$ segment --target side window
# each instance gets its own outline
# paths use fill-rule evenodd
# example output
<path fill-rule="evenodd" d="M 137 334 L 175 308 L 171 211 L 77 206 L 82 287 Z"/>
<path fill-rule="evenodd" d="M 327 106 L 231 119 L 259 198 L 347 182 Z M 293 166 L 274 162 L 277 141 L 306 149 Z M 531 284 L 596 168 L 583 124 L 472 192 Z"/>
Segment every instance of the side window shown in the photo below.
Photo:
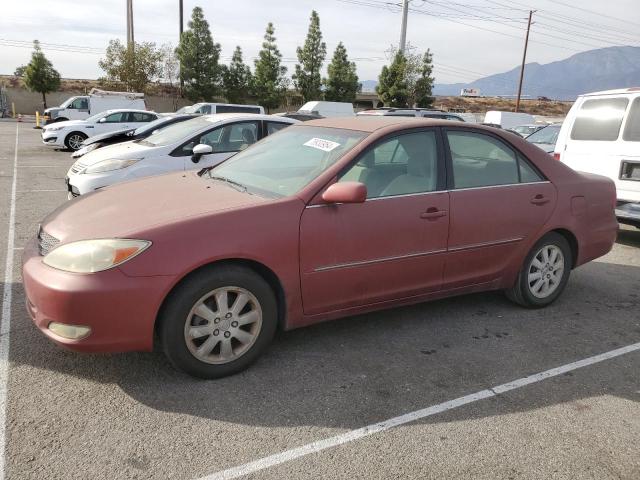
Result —
<path fill-rule="evenodd" d="M 204 114 L 211 114 L 212 110 L 212 109 L 211 105 L 204 105 L 198 109 L 198 112 Z"/>
<path fill-rule="evenodd" d="M 266 122 L 267 134 L 268 135 L 274 134 L 275 133 L 289 126 L 290 124 L 285 123 L 271 122 Z"/>
<path fill-rule="evenodd" d="M 155 120 L 154 116 L 147 113 L 137 112 L 131 112 L 129 115 L 129 121 L 132 122 L 149 122 Z"/>
<path fill-rule="evenodd" d="M 617 140 L 628 103 L 628 99 L 619 97 L 615 98 L 593 99 L 584 101 L 577 113 L 571 132 L 570 136 L 573 140 L 596 141 L 612 141 Z"/>
<path fill-rule="evenodd" d="M 436 191 L 437 184 L 438 152 L 435 131 L 424 131 L 413 133 L 403 134 L 382 142 L 363 154 L 354 165 L 341 175 L 340 181 L 357 181 L 363 183 L 367 186 L 367 198 L 376 198 Z"/>
<path fill-rule="evenodd" d="M 623 135 L 623 140 L 628 141 L 640 141 L 640 97 L 636 97 L 632 104 L 627 117 L 625 129 Z"/>
<path fill-rule="evenodd" d="M 520 175 L 520 183 L 528 183 L 539 182 L 544 180 L 530 164 L 527 160 L 518 155 L 518 160 Z"/>
<path fill-rule="evenodd" d="M 88 108 L 88 100 L 85 98 L 79 98 L 75 100 L 74 100 L 70 106 L 69 108 L 74 109 L 83 110 L 87 110 Z"/>
<path fill-rule="evenodd" d="M 497 139 L 487 135 L 464 131 L 457 131 L 449 130 L 447 134 L 451 154 L 453 169 L 454 189 L 513 184 L 519 183 L 519 167 L 517 158 L 513 151 Z"/>
<path fill-rule="evenodd" d="M 119 112 L 117 113 L 111 114 L 107 116 L 105 122 L 108 123 L 123 123 L 127 121 L 128 113 L 129 112 Z"/>
<path fill-rule="evenodd" d="M 240 122 L 215 128 L 195 138 L 181 148 L 181 155 L 191 155 L 194 146 L 198 144 L 203 144 L 210 145 L 213 149 L 213 153 L 236 152 L 246 148 L 257 141 L 258 122 Z"/>

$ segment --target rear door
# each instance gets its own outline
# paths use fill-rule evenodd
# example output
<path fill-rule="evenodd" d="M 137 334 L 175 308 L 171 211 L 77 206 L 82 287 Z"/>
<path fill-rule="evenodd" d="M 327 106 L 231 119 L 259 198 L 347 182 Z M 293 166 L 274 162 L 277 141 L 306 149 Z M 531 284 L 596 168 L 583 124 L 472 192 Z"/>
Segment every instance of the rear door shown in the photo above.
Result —
<path fill-rule="evenodd" d="M 636 166 L 640 164 L 640 95 L 608 95 L 601 97 L 586 97 L 576 109 L 572 124 L 568 128 L 564 149 L 560 149 L 561 161 L 575 170 L 606 176 L 616 183 L 618 200 L 640 201 L 640 182 L 633 179 Z M 636 175 L 640 175 L 640 166 L 638 168 Z"/>
<path fill-rule="evenodd" d="M 519 246 L 536 234 L 552 214 L 556 203 L 556 189 L 528 160 L 497 136 L 473 130 L 446 128 L 445 139 L 448 147 L 450 202 L 450 224 L 447 259 L 444 277 L 444 288 L 455 288 L 488 282 L 497 279 L 516 254 L 520 255 Z"/>

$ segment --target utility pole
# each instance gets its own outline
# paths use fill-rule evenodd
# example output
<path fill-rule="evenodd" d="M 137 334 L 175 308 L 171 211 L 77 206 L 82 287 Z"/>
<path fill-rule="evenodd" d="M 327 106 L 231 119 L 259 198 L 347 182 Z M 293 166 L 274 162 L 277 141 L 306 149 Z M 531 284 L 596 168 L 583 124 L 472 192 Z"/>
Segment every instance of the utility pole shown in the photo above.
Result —
<path fill-rule="evenodd" d="M 406 45 L 406 40 L 407 22 L 409 2 L 411 0 L 403 0 L 403 4 L 401 32 L 400 38 L 399 49 L 400 53 L 404 54 Z"/>
<path fill-rule="evenodd" d="M 183 0 L 179 0 L 179 43 L 181 39 L 183 32 Z M 181 76 L 182 67 L 181 60 L 180 63 L 179 67 L 180 85 L 180 94 L 181 96 L 184 89 L 184 81 L 182 75 Z"/>
<path fill-rule="evenodd" d="M 127 0 L 127 44 L 129 48 L 132 48 L 134 44 L 134 34 L 133 15 L 133 11 L 132 0 Z"/>
<path fill-rule="evenodd" d="M 524 49 L 519 81 L 518 91 L 516 101 L 515 112 L 519 111 L 522 89 L 524 72 L 526 60 L 527 51 L 530 29 L 532 21 L 532 16 L 535 11 L 530 9 L 529 13 L 528 22 L 525 40 Z"/>

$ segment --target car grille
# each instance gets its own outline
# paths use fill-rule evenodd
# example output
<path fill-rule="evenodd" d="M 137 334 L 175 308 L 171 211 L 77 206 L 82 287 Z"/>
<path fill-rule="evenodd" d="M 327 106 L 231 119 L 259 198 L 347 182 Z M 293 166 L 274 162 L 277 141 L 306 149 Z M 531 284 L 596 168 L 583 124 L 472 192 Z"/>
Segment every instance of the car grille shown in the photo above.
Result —
<path fill-rule="evenodd" d="M 60 240 L 48 234 L 47 234 L 41 227 L 38 232 L 38 244 L 39 252 L 41 256 L 45 256 L 60 243 Z"/>
<path fill-rule="evenodd" d="M 75 162 L 71 167 L 70 171 L 73 173 L 77 173 L 85 168 L 86 165 L 78 161 L 79 162 Z"/>

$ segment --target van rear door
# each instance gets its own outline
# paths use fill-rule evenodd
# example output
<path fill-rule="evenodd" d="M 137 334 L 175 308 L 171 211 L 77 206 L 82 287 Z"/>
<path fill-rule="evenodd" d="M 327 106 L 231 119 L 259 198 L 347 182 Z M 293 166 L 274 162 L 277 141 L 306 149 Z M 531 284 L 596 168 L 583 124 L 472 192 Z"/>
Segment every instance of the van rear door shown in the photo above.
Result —
<path fill-rule="evenodd" d="M 561 161 L 575 170 L 606 176 L 616 183 L 618 200 L 640 201 L 640 182 L 624 178 L 623 168 L 627 168 L 632 175 L 635 171 L 634 162 L 640 162 L 640 95 L 606 95 L 599 97 L 591 96 L 583 97 L 582 102 L 576 106 L 573 116 L 567 120 L 572 122 L 567 128 L 564 150 L 560 149 Z"/>

